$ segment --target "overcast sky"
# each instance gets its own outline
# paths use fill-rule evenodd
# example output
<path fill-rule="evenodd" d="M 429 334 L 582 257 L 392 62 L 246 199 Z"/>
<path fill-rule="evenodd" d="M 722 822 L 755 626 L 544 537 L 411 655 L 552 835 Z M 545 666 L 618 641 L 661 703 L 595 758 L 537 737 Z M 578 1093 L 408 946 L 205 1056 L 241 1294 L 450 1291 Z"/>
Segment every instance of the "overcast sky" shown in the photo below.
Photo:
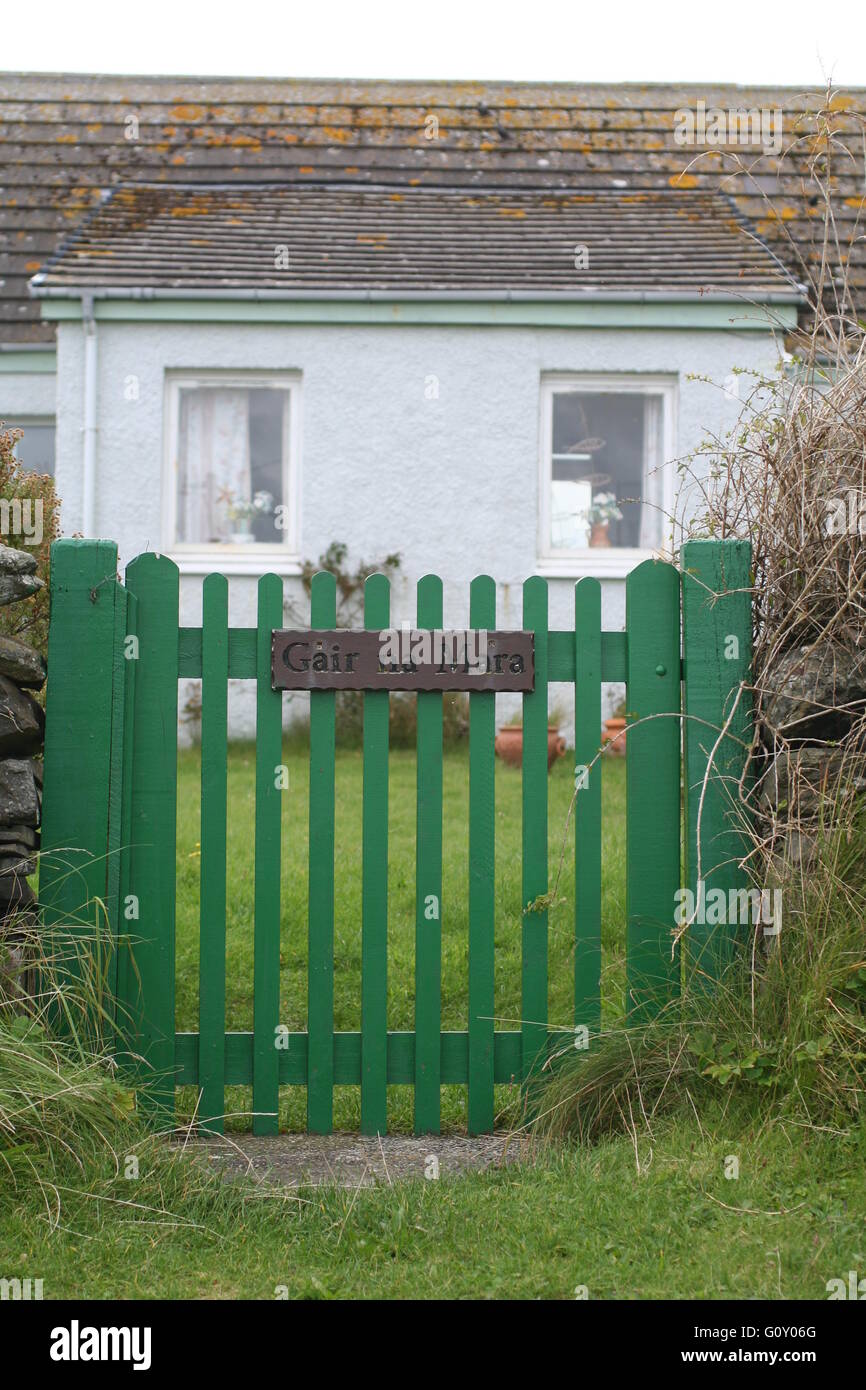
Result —
<path fill-rule="evenodd" d="M 813 86 L 832 76 L 837 86 L 866 86 L 866 0 L 788 0 L 774 5 L 690 0 L 612 0 L 594 4 L 581 0 L 314 0 L 209 1 L 171 0 L 43 0 L 32 6 L 7 0 L 0 22 L 0 70 L 431 79 L 506 79 L 547 81 L 738 82 Z"/>

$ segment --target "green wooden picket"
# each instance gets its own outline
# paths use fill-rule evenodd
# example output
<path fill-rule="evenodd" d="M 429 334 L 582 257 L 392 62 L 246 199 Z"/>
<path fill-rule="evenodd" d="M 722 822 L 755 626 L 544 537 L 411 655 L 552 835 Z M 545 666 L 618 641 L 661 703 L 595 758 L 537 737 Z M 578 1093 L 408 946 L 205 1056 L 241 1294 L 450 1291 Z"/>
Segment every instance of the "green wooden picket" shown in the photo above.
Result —
<path fill-rule="evenodd" d="M 440 1124 L 441 1044 L 442 821 L 443 739 L 443 696 L 437 692 L 420 692 L 417 697 L 416 825 L 415 1030 L 416 1066 L 414 1120 L 415 1133 L 439 1133 Z M 443 620 L 442 580 L 433 574 L 420 578 L 417 587 L 417 626 L 422 629 L 442 629 Z"/>
<path fill-rule="evenodd" d="M 126 571 L 126 587 L 136 597 L 138 653 L 134 732 L 134 755 L 131 786 L 130 890 L 139 916 L 130 920 L 130 930 L 135 938 L 132 951 L 138 993 L 133 1048 L 146 1064 L 138 1099 L 144 1111 L 163 1122 L 173 1116 L 175 1083 L 175 960 L 178 662 L 179 571 L 168 557 L 147 552 L 131 562 Z"/>
<path fill-rule="evenodd" d="M 210 574 L 204 579 L 202 623 L 200 892 L 200 984 L 199 1021 L 200 1127 L 215 1133 L 223 1133 L 225 1070 L 226 917 L 227 728 L 228 654 L 228 582 L 221 574 Z"/>
<path fill-rule="evenodd" d="M 523 588 L 523 627 L 535 633 L 535 682 L 533 691 L 523 695 L 522 814 L 522 981 L 521 1002 L 522 1070 L 524 1081 L 540 1068 L 545 1059 L 547 1046 L 548 974 L 548 912 L 544 902 L 548 889 L 548 589 L 544 578 L 532 577 L 525 582 Z"/>
<path fill-rule="evenodd" d="M 598 757 L 601 726 L 601 586 L 597 579 L 587 577 L 580 580 L 575 587 L 575 879 L 575 972 L 574 1027 L 597 1031 L 600 1027 L 602 841 L 601 802 L 602 768 Z"/>
<path fill-rule="evenodd" d="M 107 1000 L 116 1002 L 118 995 L 120 936 L 120 916 L 123 900 L 120 894 L 123 866 L 123 807 L 122 786 L 124 749 L 126 745 L 125 724 L 127 709 L 124 666 L 130 602 L 130 596 L 120 584 L 114 583 L 114 625 L 111 712 L 109 793 L 108 808 L 106 909 L 110 932 L 116 944 L 107 940 L 106 969 L 100 968 L 100 976 L 105 979 Z M 116 1013 L 109 1002 L 108 1014 Z M 100 949 L 98 959 L 102 960 L 104 952 Z M 114 1017 L 115 1029 L 119 1021 Z M 119 1044 L 121 1035 L 114 1040 Z"/>
<path fill-rule="evenodd" d="M 367 691 L 363 697 L 362 892 L 361 1057 L 361 1129 L 364 1134 L 384 1134 L 387 1130 L 387 981 L 389 697 L 387 691 Z M 390 585 L 387 576 L 377 573 L 366 578 L 364 590 L 364 627 L 380 631 L 388 628 L 390 619 Z"/>
<path fill-rule="evenodd" d="M 495 729 L 495 694 L 478 691 L 470 694 L 469 773 L 469 1045 L 468 1129 L 471 1135 L 490 1132 L 494 1125 L 494 968 L 495 893 L 494 886 L 495 824 L 494 749 Z M 472 581 L 470 592 L 470 626 L 474 629 L 494 629 L 496 614 L 496 586 L 492 578 L 481 575 Z"/>
<path fill-rule="evenodd" d="M 598 1032 L 601 1012 L 601 765 L 599 751 L 603 683 L 627 683 L 627 984 L 629 1021 L 643 1024 L 678 996 L 681 964 L 673 943 L 681 860 L 681 769 L 685 765 L 688 885 L 747 887 L 730 789 L 739 781 L 751 733 L 749 551 L 742 542 L 692 542 L 684 550 L 682 578 L 670 565 L 647 561 L 626 579 L 626 632 L 602 632 L 600 582 L 588 577 L 575 584 L 573 629 L 548 631 L 548 583 L 537 575 L 523 585 L 523 626 L 535 634 L 535 687 L 523 697 L 521 999 L 519 1032 L 495 1028 L 495 695 L 473 690 L 469 702 L 468 1031 L 442 1032 L 443 700 L 439 691 L 417 695 L 415 1020 L 412 1032 L 387 1032 L 389 693 L 364 693 L 361 1029 L 334 1033 L 335 693 L 315 690 L 310 697 L 308 1027 L 285 1036 L 280 1024 L 281 832 L 286 770 L 282 760 L 282 696 L 271 688 L 271 637 L 283 621 L 282 580 L 271 574 L 259 580 L 256 628 L 228 627 L 228 583 L 216 573 L 205 579 L 201 628 L 178 626 L 178 569 L 168 558 L 145 553 L 128 566 L 125 589 L 115 578 L 116 548 L 105 542 L 61 542 L 53 546 L 41 890 L 48 927 L 71 941 L 79 919 L 88 932 L 103 903 L 116 946 L 116 1025 L 119 1060 L 132 1072 L 142 1109 L 163 1124 L 171 1117 L 176 1085 L 199 1086 L 201 1127 L 220 1131 L 228 1086 L 252 1084 L 255 1134 L 277 1133 L 280 1085 L 307 1085 L 307 1129 L 331 1132 L 334 1085 L 360 1086 L 362 1132 L 386 1132 L 388 1085 L 414 1085 L 416 1132 L 439 1131 L 441 1085 L 467 1084 L 469 1132 L 487 1133 L 494 1125 L 494 1086 L 537 1073 L 548 1053 L 548 694 L 550 681 L 569 683 L 575 698 L 574 1027 Z M 227 700 L 229 679 L 257 680 L 253 1030 L 226 1033 Z M 202 680 L 202 778 L 199 1031 L 175 1033 L 174 1009 L 178 679 Z M 687 961 L 692 988 L 716 986 L 742 937 L 736 929 L 716 933 L 699 922 L 689 929 Z M 417 584 L 417 627 L 433 631 L 443 626 L 442 580 L 426 574 Z M 336 626 L 336 577 L 324 572 L 311 580 L 311 627 Z M 365 583 L 365 627 L 379 631 L 390 626 L 390 584 L 376 574 Z M 496 627 L 496 585 L 481 575 L 470 584 L 470 627 Z M 114 956 L 88 950 L 83 935 L 72 942 L 83 969 L 102 971 L 114 987 Z M 681 676 L 686 714 L 681 757 Z M 698 848 L 698 800 L 706 779 Z"/>
<path fill-rule="evenodd" d="M 137 599 L 133 593 L 126 589 L 126 635 L 124 639 L 124 663 L 122 668 L 123 726 L 124 731 L 119 783 L 112 784 L 111 799 L 121 801 L 120 868 L 116 914 L 118 925 L 117 948 L 117 992 L 116 1025 L 118 1036 L 118 1060 L 125 1068 L 131 1068 L 131 1041 L 134 1034 L 134 1009 L 138 1007 L 138 993 L 134 970 L 135 933 L 129 930 L 136 925 L 128 919 L 132 902 L 130 885 L 132 832 L 132 783 L 135 741 L 135 676 L 138 666 L 133 643 L 137 641 Z"/>
<path fill-rule="evenodd" d="M 334 1045 L 334 880 L 335 818 L 335 692 L 320 690 L 310 694 L 309 876 L 308 1047 L 307 1127 L 311 1133 L 329 1134 L 333 1127 Z M 336 622 L 336 582 L 333 573 L 321 572 L 313 576 L 311 588 L 311 628 L 333 629 Z"/>
<path fill-rule="evenodd" d="M 282 626 L 283 602 L 282 580 L 274 574 L 262 575 L 258 583 L 257 636 L 256 771 L 254 935 L 254 982 L 253 1133 L 262 1135 L 278 1133 L 279 1085 L 277 1039 L 280 1002 L 280 907 L 281 823 L 285 771 L 282 761 L 282 692 L 271 689 L 271 631 Z"/>
<path fill-rule="evenodd" d="M 674 916 L 680 880 L 681 811 L 680 788 L 680 628 L 679 575 L 671 565 L 650 560 L 633 569 L 626 581 L 626 616 L 628 636 L 627 702 L 629 723 L 626 738 L 627 782 L 627 987 L 629 1019 L 636 1023 L 646 1022 L 679 993 L 680 965 L 679 950 L 674 948 Z"/>
<path fill-rule="evenodd" d="M 684 714 L 684 775 L 686 808 L 688 885 L 697 904 L 700 880 L 708 891 L 721 889 L 730 903 L 730 894 L 750 885 L 742 864 L 750 849 L 738 792 L 752 738 L 751 655 L 751 547 L 745 541 L 694 541 L 683 547 Z M 687 933 L 686 976 L 691 990 L 705 993 L 716 986 L 741 947 L 750 942 L 752 933 L 747 923 L 708 924 L 698 912 Z"/>

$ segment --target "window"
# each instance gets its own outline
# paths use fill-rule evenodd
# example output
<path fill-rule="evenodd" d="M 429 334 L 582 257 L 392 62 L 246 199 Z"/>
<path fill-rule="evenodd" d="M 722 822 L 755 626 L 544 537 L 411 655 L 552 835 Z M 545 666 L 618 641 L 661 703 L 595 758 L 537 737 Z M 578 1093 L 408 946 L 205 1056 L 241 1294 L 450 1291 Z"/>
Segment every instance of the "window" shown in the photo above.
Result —
<path fill-rule="evenodd" d="M 55 423 L 53 419 L 44 417 L 25 417 L 11 422 L 8 428 L 23 430 L 22 436 L 15 445 L 15 456 L 26 470 L 38 473 L 54 475 L 55 469 Z"/>
<path fill-rule="evenodd" d="M 551 562 L 577 562 L 585 572 L 622 573 L 661 545 L 671 503 L 669 470 L 664 466 L 672 451 L 674 383 L 672 379 L 649 377 L 573 377 L 547 377 L 542 386 L 542 478 L 540 520 L 540 555 Z"/>
<path fill-rule="evenodd" d="M 172 548 L 185 552 L 229 546 L 239 552 L 251 546 L 293 550 L 297 518 L 293 489 L 296 461 L 298 381 L 283 375 L 213 373 L 170 377 L 168 384 L 168 472 L 166 492 L 166 527 Z"/>

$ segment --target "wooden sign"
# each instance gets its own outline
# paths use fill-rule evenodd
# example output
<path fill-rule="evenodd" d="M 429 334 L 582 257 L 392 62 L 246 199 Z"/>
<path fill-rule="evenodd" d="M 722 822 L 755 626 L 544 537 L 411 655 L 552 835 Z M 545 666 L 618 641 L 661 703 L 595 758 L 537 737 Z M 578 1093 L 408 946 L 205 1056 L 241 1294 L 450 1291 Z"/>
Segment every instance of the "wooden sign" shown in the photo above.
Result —
<path fill-rule="evenodd" d="M 524 692 L 534 689 L 534 633 L 525 631 L 401 629 L 383 630 L 274 630 L 272 637 L 272 685 L 273 689 L 304 690 L 481 691 Z"/>

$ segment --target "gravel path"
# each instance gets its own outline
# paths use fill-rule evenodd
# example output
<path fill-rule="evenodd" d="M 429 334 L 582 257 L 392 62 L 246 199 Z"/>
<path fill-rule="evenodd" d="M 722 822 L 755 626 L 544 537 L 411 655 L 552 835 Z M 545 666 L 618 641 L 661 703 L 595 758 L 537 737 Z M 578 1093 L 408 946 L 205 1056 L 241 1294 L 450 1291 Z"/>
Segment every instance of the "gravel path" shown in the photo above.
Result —
<path fill-rule="evenodd" d="M 453 1135 L 415 1137 L 398 1135 L 371 1138 L 354 1134 L 314 1135 L 295 1133 L 263 1138 L 240 1134 L 226 1137 L 199 1137 L 186 1143 L 186 1151 L 202 1155 L 212 1168 L 231 1178 L 241 1176 L 289 1186 L 316 1185 L 329 1182 L 345 1187 L 370 1186 L 408 1179 L 449 1177 L 520 1161 L 521 1140 L 500 1133 L 475 1138 Z"/>

